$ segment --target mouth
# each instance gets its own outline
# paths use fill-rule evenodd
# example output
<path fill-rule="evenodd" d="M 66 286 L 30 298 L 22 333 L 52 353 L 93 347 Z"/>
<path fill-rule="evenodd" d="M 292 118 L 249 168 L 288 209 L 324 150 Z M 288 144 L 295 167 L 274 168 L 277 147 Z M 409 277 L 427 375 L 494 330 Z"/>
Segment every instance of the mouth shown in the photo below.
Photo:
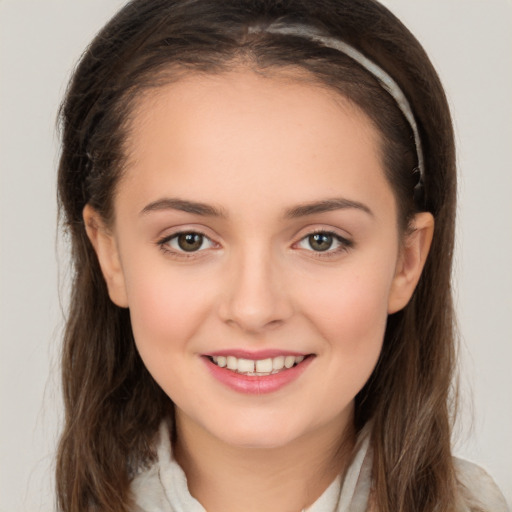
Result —
<path fill-rule="evenodd" d="M 256 352 L 248 352 L 244 350 L 226 350 L 208 354 L 203 354 L 203 358 L 210 373 L 215 379 L 232 390 L 240 393 L 252 395 L 264 395 L 276 392 L 290 385 L 306 372 L 316 355 L 312 354 L 285 352 L 274 350 L 263 350 Z"/>
<path fill-rule="evenodd" d="M 313 353 L 308 355 L 281 355 L 259 359 L 239 358 L 233 355 L 206 356 L 211 362 L 220 368 L 223 368 L 237 374 L 242 375 L 256 377 L 262 377 L 279 374 L 295 367 L 302 363 L 306 359 L 313 357 Z"/>

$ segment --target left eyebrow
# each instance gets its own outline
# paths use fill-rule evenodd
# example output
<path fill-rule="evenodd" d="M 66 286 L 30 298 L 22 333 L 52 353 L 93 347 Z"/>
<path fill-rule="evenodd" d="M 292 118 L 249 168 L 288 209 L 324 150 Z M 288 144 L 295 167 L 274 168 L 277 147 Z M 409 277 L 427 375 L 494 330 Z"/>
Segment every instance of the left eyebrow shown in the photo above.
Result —
<path fill-rule="evenodd" d="M 175 210 L 202 216 L 218 217 L 225 218 L 227 215 L 223 210 L 214 206 L 204 203 L 185 200 L 177 198 L 165 198 L 153 202 L 144 207 L 140 213 L 142 215 L 155 211 L 170 210 Z"/>
<path fill-rule="evenodd" d="M 285 217 L 290 219 L 321 213 L 342 209 L 356 209 L 364 212 L 373 217 L 374 215 L 370 208 L 363 203 L 343 198 L 333 198 L 307 203 L 301 204 L 295 207 L 286 210 Z"/>

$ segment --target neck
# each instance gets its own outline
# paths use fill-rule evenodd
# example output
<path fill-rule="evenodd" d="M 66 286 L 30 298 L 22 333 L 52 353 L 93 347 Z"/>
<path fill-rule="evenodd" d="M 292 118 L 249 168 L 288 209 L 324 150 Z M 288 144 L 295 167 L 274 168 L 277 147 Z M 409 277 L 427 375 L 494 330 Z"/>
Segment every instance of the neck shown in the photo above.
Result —
<path fill-rule="evenodd" d="M 284 446 L 272 448 L 252 448 L 233 446 L 213 437 L 183 415 L 178 413 L 176 418 L 177 442 L 174 451 L 176 459 L 186 474 L 190 493 L 210 512 L 284 512 L 298 512 L 311 505 L 319 497 L 338 475 L 344 472 L 348 463 L 355 439 L 352 421 L 347 422 L 345 418 L 340 418 L 312 433 L 306 434 Z"/>

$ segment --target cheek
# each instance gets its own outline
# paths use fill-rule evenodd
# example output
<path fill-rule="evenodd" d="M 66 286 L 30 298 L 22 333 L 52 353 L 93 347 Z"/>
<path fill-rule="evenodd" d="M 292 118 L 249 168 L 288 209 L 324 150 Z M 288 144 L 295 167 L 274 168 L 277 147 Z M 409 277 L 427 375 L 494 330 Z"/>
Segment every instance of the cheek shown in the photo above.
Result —
<path fill-rule="evenodd" d="M 356 275 L 353 282 L 348 282 L 345 287 L 340 289 L 336 288 L 331 290 L 330 297 L 326 297 L 323 307 L 329 319 L 325 323 L 326 335 L 349 350 L 357 350 L 369 343 L 379 342 L 383 335 L 387 317 L 387 287 L 383 287 L 379 290 L 365 279 L 359 279 Z"/>
<path fill-rule="evenodd" d="M 392 276 L 390 272 L 368 271 L 359 273 L 355 270 L 330 279 L 330 284 L 314 294 L 304 295 L 309 305 L 303 308 L 309 311 L 308 320 L 322 336 L 326 353 L 329 359 L 328 378 L 341 384 L 340 389 L 345 389 L 351 394 L 355 394 L 362 388 L 372 372 L 381 352 L 387 319 L 387 305 Z"/>
<path fill-rule="evenodd" d="M 204 320 L 207 308 L 205 294 L 198 294 L 200 283 L 196 283 L 194 277 L 178 272 L 171 272 L 167 269 L 156 266 L 151 269 L 133 276 L 127 276 L 127 290 L 133 333 L 138 348 L 144 360 L 152 360 L 157 361 L 162 357 L 175 351 L 187 340 L 191 338 Z"/>
<path fill-rule="evenodd" d="M 377 333 L 383 333 L 387 317 L 387 304 L 393 276 L 392 267 L 388 265 L 386 269 L 382 270 L 377 267 L 366 266 L 363 270 L 356 268 L 347 268 L 326 277 L 322 287 L 318 281 L 315 287 L 306 286 L 302 294 L 304 301 L 309 304 L 303 308 L 310 311 L 311 321 L 315 322 L 322 331 L 326 339 L 344 338 L 347 345 L 355 347 L 369 337 L 371 338 Z M 345 339 L 341 333 L 346 333 Z"/>

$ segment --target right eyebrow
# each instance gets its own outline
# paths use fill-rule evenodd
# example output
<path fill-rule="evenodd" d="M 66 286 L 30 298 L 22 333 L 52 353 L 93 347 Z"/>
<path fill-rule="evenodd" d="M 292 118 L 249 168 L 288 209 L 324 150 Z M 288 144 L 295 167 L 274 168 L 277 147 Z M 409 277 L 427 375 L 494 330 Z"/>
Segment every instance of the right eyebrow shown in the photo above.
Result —
<path fill-rule="evenodd" d="M 172 210 L 181 211 L 202 216 L 225 218 L 227 217 L 226 212 L 221 209 L 209 204 L 175 198 L 163 198 L 148 204 L 141 210 L 140 215 L 145 215 L 153 211 Z"/>
<path fill-rule="evenodd" d="M 296 218 L 316 214 L 342 209 L 354 209 L 362 211 L 371 216 L 374 215 L 370 208 L 366 205 L 360 202 L 351 200 L 344 198 L 330 198 L 325 200 L 316 201 L 299 205 L 290 209 L 286 210 L 285 217 L 288 218 Z"/>

